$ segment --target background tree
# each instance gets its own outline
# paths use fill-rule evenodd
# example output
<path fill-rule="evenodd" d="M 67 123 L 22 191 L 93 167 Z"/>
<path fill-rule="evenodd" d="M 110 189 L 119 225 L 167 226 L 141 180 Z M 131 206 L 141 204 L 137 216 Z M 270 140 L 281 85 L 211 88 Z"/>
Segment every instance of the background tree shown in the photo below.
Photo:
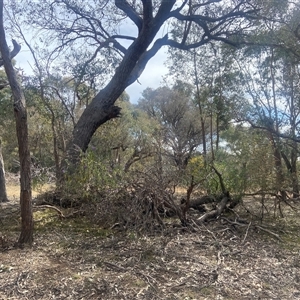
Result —
<path fill-rule="evenodd" d="M 21 47 L 13 40 L 14 50 L 10 53 L 6 40 L 4 26 L 3 6 L 4 6 L 3 0 L 0 0 L 0 46 L 1 58 L 0 65 L 3 65 L 12 91 L 14 101 L 13 104 L 16 122 L 16 126 L 19 149 L 20 167 L 20 187 L 21 223 L 21 233 L 18 242 L 19 245 L 28 244 L 32 245 L 33 237 L 33 222 L 32 207 L 31 180 L 30 159 L 30 155 L 28 141 L 28 137 L 27 114 L 25 104 L 25 98 L 20 85 L 17 79 L 17 76 L 11 61 L 12 57 L 18 53 Z"/>
<path fill-rule="evenodd" d="M 196 116 L 192 100 L 192 91 L 191 86 L 178 81 L 172 88 L 165 87 L 161 87 L 155 90 L 148 88 L 143 93 L 143 98 L 140 99 L 138 103 L 138 107 L 145 111 L 149 117 L 158 121 L 161 127 L 160 131 L 161 131 L 162 142 L 164 146 L 164 155 L 173 161 L 173 163 L 181 172 L 185 169 L 189 160 L 196 149 L 201 143 L 201 128 Z"/>
<path fill-rule="evenodd" d="M 8 126 L 7 121 L 9 124 L 9 122 L 5 117 L 7 102 L 8 98 L 10 97 L 9 90 L 7 87 L 9 85 L 7 81 L 7 79 L 4 72 L 0 70 L 0 83 L 1 81 L 0 90 L 0 98 L 1 114 L 1 118 L 0 125 L 2 134 L 4 131 L 4 125 Z M 0 202 L 3 202 L 8 201 L 6 189 L 6 184 L 5 173 L 4 162 L 2 152 L 2 143 L 3 133 L 0 137 Z"/>
<path fill-rule="evenodd" d="M 5 171 L 4 167 L 4 163 L 2 153 L 2 147 L 1 145 L 2 143 L 0 139 L 0 202 L 4 202 L 8 201 L 6 189 Z"/>
<path fill-rule="evenodd" d="M 117 66 L 111 69 L 113 75 L 106 86 L 98 93 L 83 112 L 74 129 L 72 141 L 69 146 L 71 159 L 75 162 L 78 155 L 77 147 L 85 151 L 96 129 L 108 120 L 118 116 L 120 111 L 114 104 L 125 88 L 135 81 L 139 76 L 147 63 L 157 52 L 164 45 L 188 50 L 216 40 L 232 44 L 231 36 L 241 32 L 243 28 L 247 28 L 252 23 L 251 16 L 256 10 L 254 6 L 247 1 L 210 1 L 203 3 L 196 1 L 184 1 L 179 5 L 175 5 L 176 1 L 149 1 L 135 2 L 119 1 L 111 2 L 103 1 L 91 2 L 83 7 L 80 2 L 63 1 L 46 2 L 42 4 L 34 2 L 29 4 L 25 1 L 26 7 L 25 11 L 30 13 L 31 27 L 47 29 L 51 36 L 50 40 L 55 41 L 56 45 L 50 60 L 57 54 L 61 57 L 62 52 L 72 56 L 77 55 L 72 49 L 85 49 L 86 56 L 85 63 L 79 65 L 80 71 L 77 75 L 82 79 L 88 66 L 101 62 L 103 57 L 107 57 L 108 61 L 112 67 Z M 167 35 L 161 38 L 156 38 L 157 34 L 164 24 L 168 24 L 171 19 L 182 24 L 181 36 L 171 40 Z M 128 19 L 134 27 L 136 34 L 132 35 L 124 34 L 120 29 Z M 190 43 L 186 38 L 191 28 L 198 33 L 198 39 Z M 239 19 L 244 21 L 238 24 L 232 21 Z"/>

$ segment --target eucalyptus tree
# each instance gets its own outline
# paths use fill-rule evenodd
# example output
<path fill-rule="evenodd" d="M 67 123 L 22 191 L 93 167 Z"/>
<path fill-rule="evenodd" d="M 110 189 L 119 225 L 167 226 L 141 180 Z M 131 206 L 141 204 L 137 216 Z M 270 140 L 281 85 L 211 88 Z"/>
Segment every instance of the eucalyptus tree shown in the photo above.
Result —
<path fill-rule="evenodd" d="M 290 180 L 293 193 L 296 197 L 299 193 L 297 173 L 298 143 L 299 125 L 299 62 L 296 56 L 289 51 L 275 47 L 254 47 L 245 49 L 240 57 L 237 52 L 235 55 L 240 66 L 242 81 L 243 85 L 241 86 L 252 108 L 252 109 L 244 114 L 242 112 L 237 120 L 246 121 L 254 128 L 262 130 L 272 145 L 274 162 L 273 167 L 275 171 L 276 181 L 272 188 L 278 190 L 285 198 L 288 181 Z M 285 164 L 288 173 L 287 175 L 284 169 Z"/>
<path fill-rule="evenodd" d="M 6 36 L 4 26 L 4 19 L 3 9 L 4 5 L 3 0 L 0 0 L 0 51 L 1 55 L 0 66 L 4 66 L 8 81 L 12 91 L 13 99 L 13 107 L 16 123 L 17 139 L 19 148 L 20 170 L 20 195 L 21 217 L 21 233 L 18 240 L 19 245 L 27 244 L 31 245 L 33 241 L 33 224 L 32 201 L 31 179 L 30 158 L 30 154 L 28 142 L 28 129 L 26 105 L 24 94 L 18 81 L 16 73 L 11 60 L 20 50 L 20 46 L 17 42 L 13 40 L 14 49 L 10 51 L 6 40 Z"/>
<path fill-rule="evenodd" d="M 7 119 L 7 116 L 8 108 L 11 108 L 11 105 L 10 100 L 11 94 L 8 87 L 9 85 L 7 81 L 7 77 L 5 75 L 5 71 L 4 73 L 1 69 L 0 74 L 0 83 L 1 81 L 0 90 L 0 127 L 1 131 L 0 140 L 0 202 L 4 202 L 8 200 L 7 195 L 6 187 L 5 170 L 4 165 L 2 145 L 3 143 L 2 141 L 4 137 L 5 132 L 4 128 L 9 128 L 10 126 L 10 122 L 8 117 Z M 9 114 L 11 118 L 11 114 Z"/>
<path fill-rule="evenodd" d="M 241 50 L 235 50 L 227 51 L 226 59 L 230 58 L 232 62 L 231 67 L 238 66 L 240 70 L 236 74 L 235 81 L 241 97 L 247 100 L 253 108 L 249 111 L 236 112 L 236 121 L 247 120 L 253 128 L 263 130 L 273 148 L 273 169 L 277 171 L 273 174 L 277 180 L 271 184 L 283 197 L 287 196 L 284 189 L 288 189 L 288 183 L 292 188 L 293 196 L 299 196 L 299 186 L 297 174 L 297 170 L 299 122 L 299 107 L 298 103 L 299 93 L 298 89 L 299 83 L 299 38 L 298 33 L 300 26 L 299 16 L 300 10 L 299 1 L 266 1 L 262 3 L 260 13 L 262 17 L 256 31 L 252 32 L 250 37 Z"/>
<path fill-rule="evenodd" d="M 202 130 L 202 136 L 203 154 L 207 161 L 209 157 L 214 161 L 215 152 L 218 150 L 220 142 L 220 133 L 228 127 L 231 120 L 235 118 L 236 113 L 243 104 L 244 100 L 238 85 L 239 77 L 239 71 L 235 63 L 231 54 L 231 50 L 219 44 L 215 45 L 210 44 L 184 54 L 183 50 L 177 49 L 170 49 L 169 54 L 169 68 L 170 72 L 175 78 L 184 79 L 195 86 L 194 93 L 194 101 L 195 105 L 198 110 L 198 118 L 200 119 Z"/>
<path fill-rule="evenodd" d="M 29 122 L 30 128 L 30 137 L 31 149 L 37 166 L 44 167 L 51 167 L 55 164 L 55 172 L 57 181 L 61 176 L 61 161 L 66 152 L 66 146 L 71 138 L 72 132 L 77 120 L 90 99 L 90 95 L 93 94 L 93 90 L 85 83 L 77 84 L 71 77 L 62 77 L 58 74 L 54 75 L 46 70 L 46 74 L 43 72 L 37 74 L 37 75 L 25 77 L 23 81 L 25 95 L 28 99 Z M 37 63 L 39 70 L 42 70 L 42 65 Z"/>
<path fill-rule="evenodd" d="M 0 202 L 4 202 L 8 201 L 7 193 L 6 188 L 5 171 L 4 167 L 4 163 L 2 154 L 2 150 L 1 139 L 0 141 Z"/>
<path fill-rule="evenodd" d="M 245 29 L 249 29 L 253 22 L 253 16 L 257 11 L 256 1 L 237 0 L 211 1 L 177 1 L 173 0 L 151 1 L 128 1 L 124 0 L 108 1 L 70 1 L 66 0 L 54 1 L 36 1 L 24 0 L 19 10 L 28 14 L 27 22 L 30 26 L 30 29 L 35 28 L 43 32 L 43 36 L 47 35 L 47 39 L 40 37 L 42 43 L 48 49 L 52 47 L 49 62 L 55 57 L 72 62 L 74 56 L 80 56 L 80 63 L 74 68 L 76 77 L 84 79 L 89 69 L 105 70 L 108 80 L 99 83 L 100 90 L 83 112 L 74 129 L 72 140 L 69 146 L 69 153 L 72 161 L 76 162 L 78 155 L 78 148 L 85 152 L 93 135 L 99 126 L 109 120 L 119 116 L 121 109 L 113 104 L 125 89 L 139 78 L 149 60 L 164 46 L 168 46 L 187 50 L 199 47 L 214 41 L 220 41 L 225 43 L 234 44 L 233 36 L 241 33 Z M 173 39 L 168 33 L 168 28 L 174 28 L 180 24 L 181 32 Z M 192 30 L 198 33 L 194 42 L 187 39 Z"/>
<path fill-rule="evenodd" d="M 163 155 L 167 157 L 173 161 L 173 165 L 182 171 L 186 168 L 187 164 L 193 153 L 201 143 L 201 127 L 197 117 L 192 99 L 192 87 L 189 85 L 178 81 L 172 88 L 166 87 L 162 87 L 155 89 L 148 88 L 143 92 L 142 97 L 138 103 L 138 107 L 147 113 L 149 117 L 157 120 L 160 125 L 160 135 L 162 143 L 162 147 Z"/>

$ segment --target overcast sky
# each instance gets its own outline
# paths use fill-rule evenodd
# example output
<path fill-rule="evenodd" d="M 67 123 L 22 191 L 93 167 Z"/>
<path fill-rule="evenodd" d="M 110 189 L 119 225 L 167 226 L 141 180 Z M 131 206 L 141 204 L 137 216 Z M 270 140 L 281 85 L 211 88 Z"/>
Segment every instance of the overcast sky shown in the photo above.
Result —
<path fill-rule="evenodd" d="M 134 83 L 125 90 L 129 94 L 131 103 L 136 103 L 141 96 L 142 91 L 146 89 L 147 87 L 156 88 L 161 84 L 163 80 L 163 76 L 168 72 L 167 68 L 164 63 L 165 63 L 167 55 L 166 54 L 167 48 L 165 47 L 159 51 L 148 63 L 145 69 L 137 82 Z"/>
<path fill-rule="evenodd" d="M 163 47 L 148 63 L 144 71 L 137 82 L 134 83 L 125 90 L 129 94 L 131 103 L 136 103 L 141 96 L 142 91 L 146 89 L 147 87 L 156 88 L 160 85 L 163 80 L 163 76 L 167 73 L 167 68 L 164 64 L 167 57 L 166 53 L 168 48 Z M 22 44 L 21 52 L 15 57 L 16 63 L 16 67 L 24 70 L 25 74 L 29 75 L 32 74 L 33 59 L 32 58 L 30 52 L 26 46 L 27 45 Z"/>

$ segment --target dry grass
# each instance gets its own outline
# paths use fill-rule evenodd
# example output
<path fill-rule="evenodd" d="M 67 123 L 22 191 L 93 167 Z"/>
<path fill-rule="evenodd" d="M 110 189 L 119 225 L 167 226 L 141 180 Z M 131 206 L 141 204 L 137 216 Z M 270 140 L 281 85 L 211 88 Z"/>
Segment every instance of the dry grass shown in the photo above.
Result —
<path fill-rule="evenodd" d="M 18 199 L 20 194 L 20 185 L 18 184 L 8 184 L 7 187 L 7 195 L 9 199 Z M 48 191 L 52 189 L 53 187 L 53 185 L 49 184 L 47 184 L 42 187 L 37 188 L 32 190 L 32 196 L 35 197 L 39 195 L 40 193 Z"/>

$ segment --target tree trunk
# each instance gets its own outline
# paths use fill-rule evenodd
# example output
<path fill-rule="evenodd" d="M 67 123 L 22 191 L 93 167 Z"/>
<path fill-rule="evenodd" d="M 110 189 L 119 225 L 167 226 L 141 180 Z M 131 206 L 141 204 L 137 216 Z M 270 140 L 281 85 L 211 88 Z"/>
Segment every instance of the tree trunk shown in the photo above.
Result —
<path fill-rule="evenodd" d="M 8 201 L 6 189 L 5 174 L 4 163 L 2 155 L 1 140 L 0 141 L 0 202 L 6 202 Z"/>
<path fill-rule="evenodd" d="M 298 146 L 296 142 L 294 142 L 293 145 L 294 147 L 292 148 L 291 155 L 291 165 L 292 167 L 290 173 L 291 171 L 292 182 L 293 194 L 293 198 L 298 198 L 299 196 L 299 188 L 298 175 L 297 168 L 298 150 Z"/>
<path fill-rule="evenodd" d="M 148 16 L 142 20 L 141 29 L 138 36 L 126 51 L 122 60 L 110 82 L 94 98 L 84 111 L 77 123 L 73 131 L 73 137 L 71 142 L 68 146 L 67 158 L 73 167 L 78 163 L 81 151 L 85 152 L 93 135 L 98 128 L 107 121 L 120 115 L 120 108 L 113 105 L 127 87 L 138 79 L 147 63 L 165 43 L 168 38 L 167 35 L 161 39 L 157 39 L 150 49 L 147 50 L 155 37 L 160 28 L 165 21 L 172 8 L 175 3 L 175 0 L 164 1 L 157 14 L 154 18 Z M 67 164 L 65 162 L 61 168 L 66 168 Z"/>
<path fill-rule="evenodd" d="M 31 179 L 31 173 L 30 164 L 31 164 L 29 147 L 28 142 L 28 132 L 27 115 L 25 103 L 25 98 L 22 90 L 17 78 L 15 71 L 11 62 L 11 54 L 8 47 L 5 36 L 3 17 L 3 0 L 0 0 L 0 49 L 2 58 L 1 62 L 4 67 L 13 95 L 13 101 L 14 113 L 16 121 L 16 127 L 19 150 L 20 168 L 20 184 L 21 188 L 20 195 L 21 217 L 21 233 L 17 244 L 20 246 L 27 244 L 31 245 L 33 241 L 33 225 L 32 202 Z M 20 49 L 20 46 L 13 39 L 14 49 Z"/>
<path fill-rule="evenodd" d="M 200 119 L 201 125 L 202 142 L 203 152 L 204 162 L 206 166 L 207 156 L 206 137 L 205 122 L 204 115 L 201 102 L 201 95 L 200 91 L 198 74 L 197 70 L 196 61 L 196 53 L 194 50 L 193 60 L 194 66 L 194 70 L 196 85 L 196 95 L 197 101 L 199 108 Z"/>

